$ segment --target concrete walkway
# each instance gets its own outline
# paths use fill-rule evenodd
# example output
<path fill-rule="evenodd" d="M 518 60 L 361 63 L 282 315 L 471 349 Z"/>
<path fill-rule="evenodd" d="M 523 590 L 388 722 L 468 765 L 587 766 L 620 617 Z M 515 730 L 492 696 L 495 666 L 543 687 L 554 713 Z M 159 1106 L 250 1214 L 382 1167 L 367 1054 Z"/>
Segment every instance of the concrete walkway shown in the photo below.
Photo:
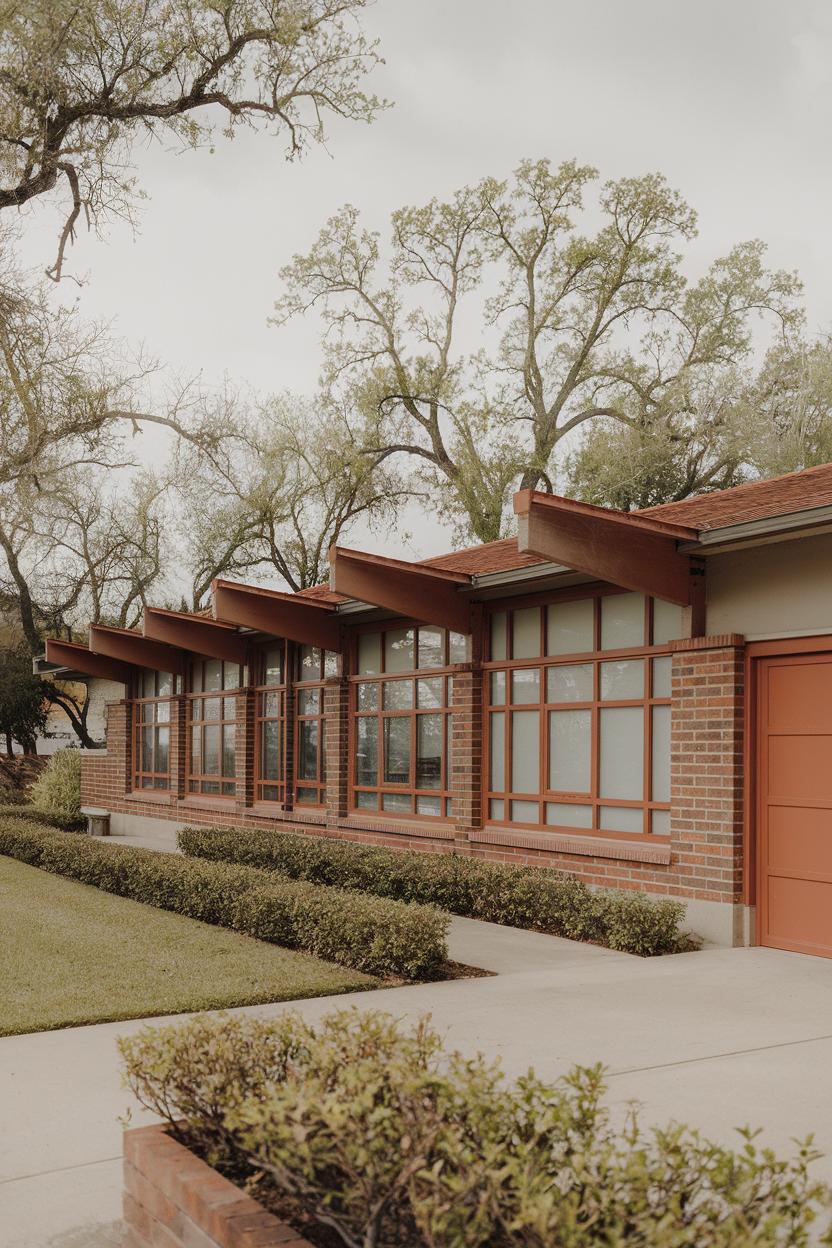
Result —
<path fill-rule="evenodd" d="M 643 1104 L 645 1119 L 661 1123 L 675 1117 L 696 1125 L 715 1138 L 731 1142 L 734 1127 L 748 1123 L 765 1127 L 764 1141 L 785 1150 L 793 1137 L 813 1132 L 829 1156 L 817 1171 L 832 1182 L 832 961 L 759 949 L 719 950 L 646 960 L 536 934 L 455 918 L 450 945 L 453 958 L 498 972 L 496 976 L 256 1008 L 246 1011 L 270 1017 L 293 1007 L 312 1019 L 352 999 L 361 1007 L 380 1007 L 406 1019 L 429 1013 L 454 1047 L 500 1056 L 509 1075 L 533 1068 L 553 1079 L 577 1063 L 604 1062 L 609 1068 L 609 1101 L 621 1114 L 633 1098 Z M 0 1039 L 0 1248 L 115 1248 L 119 1243 L 121 1117 L 130 1100 L 121 1086 L 114 1038 L 144 1025 L 133 1021 Z"/>

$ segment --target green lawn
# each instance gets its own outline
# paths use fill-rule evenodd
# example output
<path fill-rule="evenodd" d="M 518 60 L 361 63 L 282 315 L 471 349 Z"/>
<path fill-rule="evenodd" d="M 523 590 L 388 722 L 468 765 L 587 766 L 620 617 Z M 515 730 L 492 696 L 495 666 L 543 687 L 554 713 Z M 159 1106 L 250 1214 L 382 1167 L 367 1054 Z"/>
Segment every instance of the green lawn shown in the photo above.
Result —
<path fill-rule="evenodd" d="M 378 980 L 324 961 L 100 891 L 0 856 L 0 1036 L 90 1023 L 326 995 L 377 986 Z"/>

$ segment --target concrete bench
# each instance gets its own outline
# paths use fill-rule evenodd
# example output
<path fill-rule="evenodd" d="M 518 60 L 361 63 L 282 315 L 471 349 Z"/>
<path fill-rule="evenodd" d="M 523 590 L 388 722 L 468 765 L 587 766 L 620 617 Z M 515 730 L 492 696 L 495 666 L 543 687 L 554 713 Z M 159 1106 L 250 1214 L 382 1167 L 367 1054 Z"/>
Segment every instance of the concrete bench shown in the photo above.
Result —
<path fill-rule="evenodd" d="M 110 836 L 110 812 L 104 808 L 92 807 L 81 807 L 80 813 L 87 818 L 87 833 L 92 836 Z"/>

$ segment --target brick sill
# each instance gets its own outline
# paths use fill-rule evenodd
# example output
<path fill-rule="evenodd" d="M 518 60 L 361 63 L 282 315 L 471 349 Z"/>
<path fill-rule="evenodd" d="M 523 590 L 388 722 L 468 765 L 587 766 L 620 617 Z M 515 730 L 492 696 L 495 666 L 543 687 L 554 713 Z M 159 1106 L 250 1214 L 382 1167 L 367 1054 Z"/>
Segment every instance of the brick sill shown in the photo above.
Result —
<path fill-rule="evenodd" d="M 276 822 L 311 823 L 326 825 L 326 813 L 323 807 L 295 807 L 286 811 L 277 804 L 258 802 L 244 809 L 244 813 L 259 818 L 269 819 Z"/>
<path fill-rule="evenodd" d="M 168 791 L 160 790 L 132 790 L 125 795 L 125 800 L 129 802 L 148 802 L 159 805 L 164 805 L 169 806 L 177 803 L 177 798 Z"/>
<path fill-rule="evenodd" d="M 518 832 L 496 827 L 487 827 L 483 829 L 471 829 L 468 834 L 470 842 L 500 845 L 593 857 L 668 865 L 671 861 L 671 845 L 654 845 L 636 841 L 620 841 L 553 833 Z"/>
<path fill-rule="evenodd" d="M 375 820 L 362 817 L 349 816 L 337 820 L 338 829 L 361 831 L 377 832 L 414 838 L 435 839 L 453 841 L 455 837 L 454 827 L 445 823 L 433 825 L 406 823 L 393 820 Z"/>

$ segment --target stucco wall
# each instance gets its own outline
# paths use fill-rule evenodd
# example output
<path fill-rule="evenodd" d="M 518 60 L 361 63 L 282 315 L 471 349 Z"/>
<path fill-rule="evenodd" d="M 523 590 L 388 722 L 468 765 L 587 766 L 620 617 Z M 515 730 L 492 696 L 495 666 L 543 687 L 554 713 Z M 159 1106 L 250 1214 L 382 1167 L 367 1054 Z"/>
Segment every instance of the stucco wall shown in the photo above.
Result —
<path fill-rule="evenodd" d="M 93 740 L 104 744 L 106 737 L 106 705 L 123 697 L 123 686 L 118 683 L 91 676 L 87 682 L 90 700 L 87 718 L 87 728 Z M 78 739 L 65 713 L 61 708 L 53 706 L 48 715 L 46 729 L 50 736 L 38 739 L 38 754 L 49 755 L 68 746 L 77 746 Z M 72 693 L 79 697 L 83 696 L 83 686 L 75 682 L 63 682 Z"/>
<path fill-rule="evenodd" d="M 751 636 L 824 630 L 832 632 L 832 533 L 813 537 L 775 543 L 756 548 L 710 556 L 707 561 L 707 633 L 714 634 L 734 632 Z"/>

